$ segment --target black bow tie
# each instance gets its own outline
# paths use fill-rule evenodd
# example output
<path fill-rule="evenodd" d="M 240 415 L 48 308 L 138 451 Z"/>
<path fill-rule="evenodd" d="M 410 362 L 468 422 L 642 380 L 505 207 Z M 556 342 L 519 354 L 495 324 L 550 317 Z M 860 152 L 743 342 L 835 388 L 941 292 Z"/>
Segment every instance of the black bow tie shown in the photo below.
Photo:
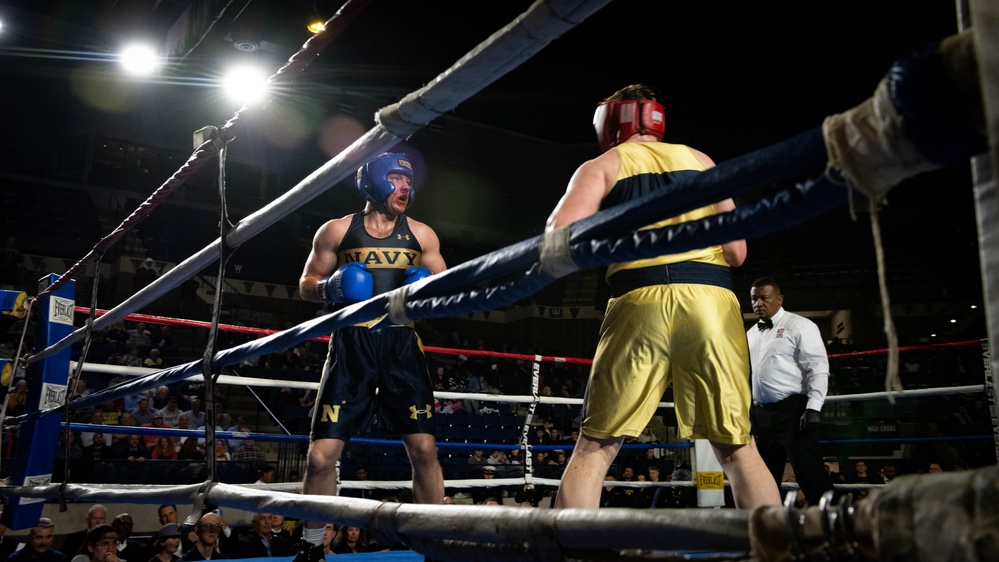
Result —
<path fill-rule="evenodd" d="M 760 319 L 757 324 L 758 329 L 761 331 L 773 328 L 773 323 L 772 319 Z"/>

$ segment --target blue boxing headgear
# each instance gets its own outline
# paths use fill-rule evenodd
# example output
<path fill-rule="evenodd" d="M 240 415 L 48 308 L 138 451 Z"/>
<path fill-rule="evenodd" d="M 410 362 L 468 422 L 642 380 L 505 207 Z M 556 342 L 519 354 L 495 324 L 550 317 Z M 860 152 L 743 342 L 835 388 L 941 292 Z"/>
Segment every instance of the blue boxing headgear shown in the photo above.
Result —
<path fill-rule="evenodd" d="M 371 202 L 379 211 L 385 212 L 387 208 L 387 199 L 395 191 L 396 187 L 388 178 L 388 174 L 397 173 L 405 176 L 410 180 L 411 187 L 409 204 L 411 204 L 415 196 L 415 190 L 412 186 L 414 177 L 412 165 L 404 153 L 383 153 L 358 169 L 356 176 L 356 184 L 359 191 L 366 200 Z"/>

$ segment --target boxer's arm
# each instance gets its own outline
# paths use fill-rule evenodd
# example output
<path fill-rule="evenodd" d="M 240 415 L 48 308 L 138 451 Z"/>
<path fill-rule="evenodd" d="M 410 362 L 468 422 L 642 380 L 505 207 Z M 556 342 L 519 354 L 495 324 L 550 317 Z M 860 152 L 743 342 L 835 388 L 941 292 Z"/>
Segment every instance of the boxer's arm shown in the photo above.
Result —
<path fill-rule="evenodd" d="M 433 229 L 424 223 L 410 219 L 409 220 L 411 229 L 419 241 L 422 249 L 421 261 L 420 265 L 430 270 L 432 274 L 441 273 L 447 269 L 445 261 L 441 253 L 441 248 L 438 236 Z"/>
<path fill-rule="evenodd" d="M 317 231 L 314 237 L 311 251 L 306 261 L 302 275 L 299 282 L 299 290 L 301 297 L 305 300 L 313 302 L 324 302 L 316 290 L 316 284 L 333 273 L 337 265 L 337 251 L 350 223 L 350 216 L 325 222 Z"/>
<path fill-rule="evenodd" d="M 614 184 L 620 167 L 620 160 L 615 150 L 609 150 L 600 156 L 581 165 L 572 176 L 565 193 L 552 212 L 546 223 L 546 230 L 550 231 L 594 214 L 599 210 L 601 202 Z"/>

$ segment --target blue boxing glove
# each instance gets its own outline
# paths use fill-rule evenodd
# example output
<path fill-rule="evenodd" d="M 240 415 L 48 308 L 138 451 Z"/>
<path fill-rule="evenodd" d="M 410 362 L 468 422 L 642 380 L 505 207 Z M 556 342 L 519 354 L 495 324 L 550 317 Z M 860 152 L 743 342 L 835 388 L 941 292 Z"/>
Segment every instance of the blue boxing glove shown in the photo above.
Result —
<path fill-rule="evenodd" d="M 427 268 L 420 266 L 411 266 L 405 270 L 405 279 L 403 284 L 406 285 L 411 284 L 431 276 L 431 271 Z"/>
<path fill-rule="evenodd" d="M 349 262 L 341 267 L 330 276 L 318 282 L 316 286 L 316 290 L 319 297 L 323 302 L 342 303 L 349 303 L 358 302 L 370 299 L 373 294 L 373 279 L 365 264 L 360 262 Z"/>

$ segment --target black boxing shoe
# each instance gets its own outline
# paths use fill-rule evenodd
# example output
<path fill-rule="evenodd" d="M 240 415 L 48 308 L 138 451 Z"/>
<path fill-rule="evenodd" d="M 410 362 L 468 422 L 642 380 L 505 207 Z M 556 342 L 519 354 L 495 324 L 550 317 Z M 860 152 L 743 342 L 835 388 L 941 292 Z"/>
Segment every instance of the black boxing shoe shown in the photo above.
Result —
<path fill-rule="evenodd" d="M 296 543 L 295 548 L 296 553 L 293 562 L 325 562 L 325 556 L 323 545 L 314 545 L 304 540 Z"/>

